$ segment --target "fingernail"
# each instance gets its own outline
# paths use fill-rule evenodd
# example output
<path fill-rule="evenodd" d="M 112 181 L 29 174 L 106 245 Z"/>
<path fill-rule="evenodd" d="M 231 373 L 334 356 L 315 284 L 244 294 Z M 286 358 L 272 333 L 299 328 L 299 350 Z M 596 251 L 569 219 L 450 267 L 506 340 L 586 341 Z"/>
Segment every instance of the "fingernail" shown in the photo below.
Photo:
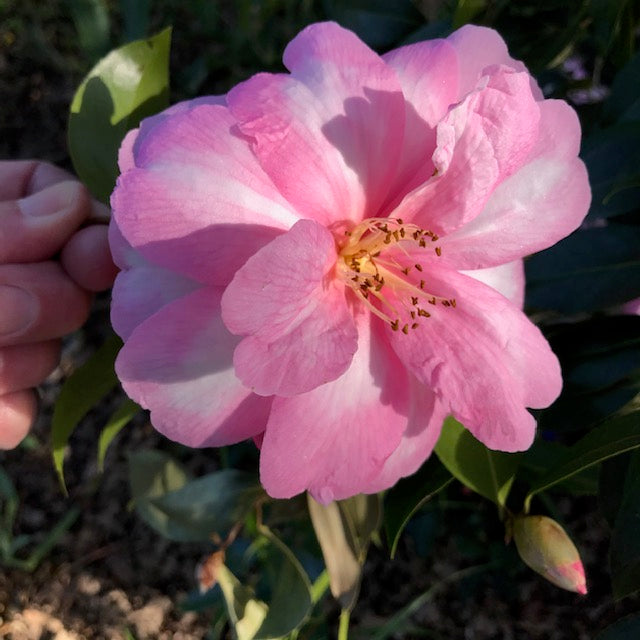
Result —
<path fill-rule="evenodd" d="M 18 205 L 24 215 L 36 217 L 50 216 L 64 212 L 70 209 L 79 195 L 79 186 L 77 182 L 69 180 L 58 183 L 22 199 L 18 200 Z"/>
<path fill-rule="evenodd" d="M 0 335 L 11 335 L 25 329 L 35 320 L 38 310 L 38 304 L 36 298 L 29 292 L 19 287 L 8 285 L 2 285 L 0 288 Z"/>

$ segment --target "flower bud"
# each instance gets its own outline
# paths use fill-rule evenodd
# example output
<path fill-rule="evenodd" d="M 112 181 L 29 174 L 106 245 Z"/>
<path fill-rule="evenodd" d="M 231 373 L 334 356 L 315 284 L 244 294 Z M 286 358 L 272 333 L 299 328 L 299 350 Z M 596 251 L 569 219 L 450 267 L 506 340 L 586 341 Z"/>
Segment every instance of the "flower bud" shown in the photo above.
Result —
<path fill-rule="evenodd" d="M 579 593 L 583 595 L 587 593 L 585 574 L 578 551 L 566 532 L 557 522 L 546 516 L 535 515 L 533 516 L 516 516 L 513 521 L 513 535 L 519 555 L 526 564 L 558 587 Z"/>

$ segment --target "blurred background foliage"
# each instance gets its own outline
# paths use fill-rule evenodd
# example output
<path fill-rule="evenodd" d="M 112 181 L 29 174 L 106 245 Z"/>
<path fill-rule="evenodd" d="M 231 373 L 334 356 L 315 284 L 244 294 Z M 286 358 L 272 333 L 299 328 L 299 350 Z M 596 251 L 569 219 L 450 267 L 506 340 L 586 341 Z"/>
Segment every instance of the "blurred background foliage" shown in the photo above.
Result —
<path fill-rule="evenodd" d="M 640 485 L 638 479 L 640 434 L 640 317 L 623 306 L 640 297 L 640 4 L 632 0 L 217 0 L 0 0 L 0 157 L 41 157 L 71 168 L 66 142 L 68 110 L 76 90 L 93 65 L 112 49 L 172 27 L 169 103 L 205 94 L 220 94 L 257 71 L 282 71 L 281 55 L 286 44 L 305 24 L 330 18 L 353 30 L 377 51 L 428 38 L 444 36 L 468 21 L 497 28 L 515 57 L 525 61 L 547 97 L 567 99 L 578 111 L 585 132 L 582 153 L 590 173 L 594 198 L 585 226 L 564 241 L 527 261 L 527 308 L 549 338 L 564 367 L 565 391 L 553 407 L 538 414 L 541 438 L 520 460 L 487 453 L 488 467 L 455 454 L 461 440 L 467 453 L 480 445 L 449 425 L 453 440 L 439 443 L 438 454 L 421 471 L 386 494 L 384 516 L 379 502 L 352 502 L 326 513 L 311 512 L 317 532 L 335 522 L 347 532 L 338 559 L 325 556 L 325 564 L 352 562 L 356 578 L 341 585 L 329 584 L 302 500 L 268 504 L 253 479 L 237 470 L 255 469 L 255 449 L 246 445 L 210 453 L 214 468 L 203 475 L 189 472 L 190 451 L 163 441 L 160 450 L 128 451 L 129 484 L 137 514 L 163 537 L 183 541 L 209 541 L 213 519 L 224 524 L 226 562 L 245 582 L 241 585 L 232 574 L 219 574 L 222 591 L 191 595 L 182 606 L 189 611 L 213 610 L 210 637 L 224 637 L 227 616 L 240 623 L 248 602 L 254 604 L 256 627 L 279 628 L 308 617 L 308 637 L 330 637 L 325 618 L 313 607 L 328 587 L 351 609 L 364 570 L 362 617 L 355 630 L 364 638 L 419 637 L 413 617 L 449 581 L 459 583 L 458 597 L 465 602 L 487 572 L 490 586 L 507 602 L 513 582 L 523 578 L 514 548 L 503 545 L 504 530 L 491 503 L 475 500 L 473 491 L 496 503 L 500 512 L 530 503 L 561 521 L 600 510 L 610 529 L 611 542 L 591 539 L 584 527 L 575 541 L 598 546 L 587 551 L 587 568 L 600 582 L 590 585 L 606 612 L 597 628 L 636 608 L 640 577 Z M 360 568 L 370 544 L 376 572 L 389 551 L 426 561 L 444 547 L 456 561 L 427 589 L 414 574 L 400 606 L 394 594 L 366 583 L 367 567 Z M 20 566 L 16 554 L 29 540 L 11 537 L 19 499 L 7 475 L 0 485 L 6 520 L 0 547 L 5 565 Z M 281 603 L 277 584 L 296 583 L 303 596 L 289 618 L 274 620 L 260 603 Z M 624 640 L 640 633 L 638 617 L 603 630 L 601 640 Z M 109 443 L 136 409 L 122 403 L 100 452 L 100 467 Z M 60 469 L 74 424 L 53 432 L 57 463 Z M 61 535 L 60 530 L 31 554 L 39 562 Z M 553 593 L 570 611 L 584 611 L 590 606 Z M 93 386 L 103 395 L 117 383 L 112 376 Z M 81 409 L 70 403 L 80 419 L 94 399 L 86 394 Z M 236 496 L 232 519 L 230 503 L 219 499 L 221 490 Z M 488 470 L 501 477 L 500 487 L 485 483 Z M 297 552 L 294 559 L 272 528 Z M 63 520 L 65 532 L 79 516 L 74 507 L 73 519 Z M 222 561 L 214 554 L 207 562 L 216 569 Z M 556 637 L 577 638 L 576 629 Z M 91 118 L 82 125 L 91 132 Z"/>

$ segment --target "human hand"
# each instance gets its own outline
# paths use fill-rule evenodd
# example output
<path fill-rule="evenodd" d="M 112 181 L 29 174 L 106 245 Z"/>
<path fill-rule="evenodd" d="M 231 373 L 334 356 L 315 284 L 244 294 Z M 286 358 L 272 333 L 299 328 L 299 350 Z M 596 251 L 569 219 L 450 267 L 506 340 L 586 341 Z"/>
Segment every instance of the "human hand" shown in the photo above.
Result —
<path fill-rule="evenodd" d="M 77 329 L 85 322 L 90 310 L 91 292 L 107 289 L 113 282 L 117 270 L 112 261 L 108 246 L 106 224 L 109 212 L 106 207 L 92 200 L 86 188 L 72 176 L 55 166 L 39 161 L 0 161 L 0 449 L 14 448 L 29 431 L 37 412 L 36 396 L 32 388 L 41 383 L 56 367 L 60 356 L 60 337 Z"/>

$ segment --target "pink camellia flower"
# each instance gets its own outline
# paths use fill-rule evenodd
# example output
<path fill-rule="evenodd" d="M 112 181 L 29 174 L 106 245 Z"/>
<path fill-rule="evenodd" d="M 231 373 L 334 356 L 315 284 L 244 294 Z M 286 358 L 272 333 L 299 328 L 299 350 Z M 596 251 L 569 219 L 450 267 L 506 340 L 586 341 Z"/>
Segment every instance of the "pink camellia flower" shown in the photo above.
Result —
<path fill-rule="evenodd" d="M 224 95 L 182 103 L 147 121 L 126 137 L 120 153 L 121 175 L 113 195 L 112 249 L 122 270 L 113 292 L 112 324 L 125 341 L 116 369 L 127 393 L 150 411 L 154 426 L 170 438 L 195 447 L 227 445 L 252 437 L 260 447 L 260 479 L 271 496 L 285 498 L 307 489 L 321 502 L 384 489 L 417 469 L 432 451 L 445 417 L 450 413 L 490 448 L 512 451 L 527 449 L 534 438 L 535 421 L 527 409 L 546 407 L 558 396 L 562 384 L 558 362 L 538 329 L 523 315 L 523 257 L 553 244 L 579 226 L 591 201 L 587 175 L 577 155 L 581 133 L 575 112 L 563 101 L 545 100 L 522 64 L 511 58 L 497 32 L 468 25 L 447 38 L 405 46 L 379 57 L 352 33 L 330 22 L 308 26 L 286 48 L 283 59 L 289 73 L 256 75 Z"/>

